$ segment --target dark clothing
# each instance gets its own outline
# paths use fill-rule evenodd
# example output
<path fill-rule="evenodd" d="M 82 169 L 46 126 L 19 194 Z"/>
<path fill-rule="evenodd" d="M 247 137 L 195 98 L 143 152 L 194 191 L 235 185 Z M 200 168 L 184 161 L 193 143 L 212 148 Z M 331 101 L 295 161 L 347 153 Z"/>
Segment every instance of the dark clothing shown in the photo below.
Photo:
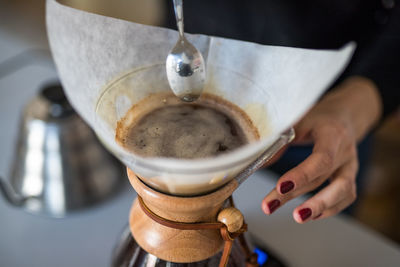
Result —
<path fill-rule="evenodd" d="M 377 84 L 383 99 L 385 115 L 394 110 L 399 103 L 400 97 L 400 1 L 390 0 L 337 0 L 333 1 L 315 0 L 217 0 L 184 0 L 185 31 L 192 33 L 199 33 L 249 41 L 264 44 L 306 48 L 323 49 L 338 48 L 350 41 L 355 40 L 358 46 L 355 54 L 349 66 L 337 82 L 352 75 L 359 75 L 370 78 Z M 175 19 L 173 12 L 172 1 L 168 1 L 169 11 L 167 26 L 176 29 Z"/>
<path fill-rule="evenodd" d="M 351 41 L 357 41 L 357 49 L 349 65 L 334 86 L 349 76 L 357 75 L 367 77 L 374 81 L 381 93 L 384 109 L 384 117 L 396 108 L 400 100 L 400 1 L 390 0 L 337 0 L 331 1 L 319 0 L 184 0 L 185 31 L 192 33 L 199 33 L 242 40 L 263 44 L 318 49 L 336 49 Z M 280 160 L 268 168 L 282 174 L 296 166 L 312 152 L 312 146 L 298 147 L 290 147 Z M 362 192 L 363 182 L 362 175 L 368 159 L 371 138 L 367 138 L 358 146 L 360 167 L 357 179 L 358 190 Z M 176 29 L 175 19 L 171 1 L 169 1 L 168 27 Z M 351 206 L 345 212 L 351 212 Z"/>

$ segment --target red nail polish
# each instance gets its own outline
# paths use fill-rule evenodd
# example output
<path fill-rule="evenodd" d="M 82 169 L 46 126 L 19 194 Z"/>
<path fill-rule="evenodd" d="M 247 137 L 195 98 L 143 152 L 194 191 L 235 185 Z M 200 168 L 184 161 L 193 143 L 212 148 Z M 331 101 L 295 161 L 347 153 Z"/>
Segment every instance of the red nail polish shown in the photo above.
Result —
<path fill-rule="evenodd" d="M 284 181 L 286 182 L 282 182 L 280 186 L 280 192 L 283 194 L 287 193 L 293 189 L 294 187 L 294 183 L 291 181 Z"/>
<path fill-rule="evenodd" d="M 302 220 L 303 221 L 304 221 L 309 218 L 312 214 L 312 210 L 309 208 L 305 208 L 300 210 L 298 211 L 300 212 L 298 212 Z"/>
<path fill-rule="evenodd" d="M 280 206 L 280 201 L 276 199 L 274 200 L 273 200 L 269 202 L 268 202 L 267 206 L 268 205 L 269 210 L 271 214 Z"/>

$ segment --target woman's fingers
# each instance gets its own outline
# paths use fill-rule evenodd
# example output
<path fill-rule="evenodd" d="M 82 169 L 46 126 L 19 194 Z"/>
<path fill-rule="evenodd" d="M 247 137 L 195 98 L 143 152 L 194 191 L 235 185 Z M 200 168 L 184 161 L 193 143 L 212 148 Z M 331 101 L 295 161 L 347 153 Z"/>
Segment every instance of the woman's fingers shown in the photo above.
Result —
<path fill-rule="evenodd" d="M 354 159 L 342 166 L 333 176 L 330 184 L 315 195 L 299 206 L 293 211 L 293 216 L 296 222 L 301 223 L 317 218 L 328 217 L 338 213 L 352 203 L 356 198 L 356 189 L 355 178 L 358 168 L 358 163 L 356 159 Z"/>
<path fill-rule="evenodd" d="M 338 162 L 346 160 L 345 156 L 339 157 L 337 156 L 342 140 L 336 135 L 335 131 L 330 130 L 329 127 L 322 127 L 314 133 L 315 143 L 312 154 L 300 164 L 283 175 L 279 180 L 277 184 L 277 191 L 282 194 L 286 194 L 292 191 L 299 191 L 306 187 L 316 179 L 322 176 L 328 176 L 331 174 Z"/>
<path fill-rule="evenodd" d="M 315 142 L 314 148 L 312 154 L 296 167 L 287 172 L 278 180 L 277 185 L 264 199 L 262 203 L 262 209 L 266 214 L 270 214 L 290 200 L 298 196 L 309 192 L 315 189 L 325 182 L 327 178 L 332 177 L 331 184 L 305 203 L 296 209 L 293 215 L 296 221 L 301 223 L 318 216 L 324 212 L 327 214 L 333 214 L 339 208 L 343 209 L 354 200 L 355 194 L 355 178 L 358 166 L 355 145 L 349 140 L 345 130 L 338 124 L 333 123 L 328 125 L 316 127 L 310 134 Z"/>
<path fill-rule="evenodd" d="M 286 202 L 283 196 L 279 194 L 276 190 L 276 188 L 275 188 L 271 190 L 263 200 L 261 204 L 261 207 L 264 213 L 269 215 L 271 214 Z"/>
<path fill-rule="evenodd" d="M 357 159 L 354 159 L 344 165 L 332 176 L 330 184 L 304 203 L 296 208 L 293 213 L 293 217 L 297 222 L 302 223 L 312 219 L 329 217 L 339 212 L 348 206 L 355 200 L 356 194 L 355 177 L 358 167 Z M 320 186 L 326 179 L 326 177 L 319 177 L 307 186 L 287 194 L 281 195 L 275 187 L 264 199 L 262 203 L 262 210 L 267 214 L 271 214 L 290 200 L 313 190 Z"/>
<path fill-rule="evenodd" d="M 325 177 L 319 177 L 307 186 L 302 188 L 301 190 L 297 190 L 284 195 L 278 192 L 276 188 L 272 189 L 267 196 L 263 199 L 261 207 L 265 214 L 271 214 L 277 209 L 292 199 L 311 191 L 320 186 L 327 178 Z"/>
<path fill-rule="evenodd" d="M 301 223 L 311 219 L 327 217 L 337 213 L 349 205 L 355 198 L 355 177 L 358 166 L 357 159 L 356 142 L 362 138 L 376 122 L 380 114 L 380 104 L 376 92 L 376 87 L 357 78 L 352 78 L 322 98 L 299 123 L 295 125 L 296 135 L 295 144 L 314 143 L 313 153 L 304 161 L 296 167 L 284 174 L 279 180 L 276 187 L 265 198 L 262 205 L 264 212 L 269 214 L 294 197 L 310 191 L 324 182 L 328 177 L 332 177 L 331 183 L 317 194 L 295 209 L 294 214 L 295 220 Z"/>

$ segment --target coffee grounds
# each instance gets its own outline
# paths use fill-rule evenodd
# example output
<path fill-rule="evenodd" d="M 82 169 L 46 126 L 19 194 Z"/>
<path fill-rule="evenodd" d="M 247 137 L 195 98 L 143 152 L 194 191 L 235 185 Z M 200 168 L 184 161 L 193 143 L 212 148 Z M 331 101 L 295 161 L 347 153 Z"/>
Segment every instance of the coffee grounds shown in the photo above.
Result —
<path fill-rule="evenodd" d="M 231 151 L 247 143 L 248 141 L 245 134 L 238 124 L 226 114 L 216 109 L 210 107 L 197 104 L 180 104 L 158 108 L 145 115 L 141 118 L 126 132 L 126 136 L 123 139 L 123 146 L 129 150 L 142 156 L 149 157 L 167 157 L 193 159 L 214 156 Z"/>

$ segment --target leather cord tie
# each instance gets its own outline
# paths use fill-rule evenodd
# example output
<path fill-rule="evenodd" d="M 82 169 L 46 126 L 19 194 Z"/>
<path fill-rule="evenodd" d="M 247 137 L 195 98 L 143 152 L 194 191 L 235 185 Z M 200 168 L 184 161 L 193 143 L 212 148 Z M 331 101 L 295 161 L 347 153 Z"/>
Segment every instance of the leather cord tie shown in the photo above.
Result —
<path fill-rule="evenodd" d="M 238 238 L 240 244 L 243 250 L 246 255 L 246 267 L 258 267 L 257 259 L 257 255 L 251 252 L 245 239 L 243 233 L 247 231 L 247 224 L 243 223 L 242 227 L 238 231 L 234 232 L 229 232 L 226 225 L 220 222 L 210 222 L 188 223 L 172 221 L 159 216 L 153 212 L 147 207 L 142 198 L 138 195 L 138 200 L 141 208 L 147 216 L 156 222 L 164 226 L 171 228 L 182 230 L 202 230 L 211 229 L 220 230 L 221 236 L 225 242 L 223 251 L 219 266 L 220 267 L 226 267 L 228 263 L 230 255 L 234 240 Z M 231 197 L 230 200 L 231 206 L 234 206 L 233 202 Z"/>

